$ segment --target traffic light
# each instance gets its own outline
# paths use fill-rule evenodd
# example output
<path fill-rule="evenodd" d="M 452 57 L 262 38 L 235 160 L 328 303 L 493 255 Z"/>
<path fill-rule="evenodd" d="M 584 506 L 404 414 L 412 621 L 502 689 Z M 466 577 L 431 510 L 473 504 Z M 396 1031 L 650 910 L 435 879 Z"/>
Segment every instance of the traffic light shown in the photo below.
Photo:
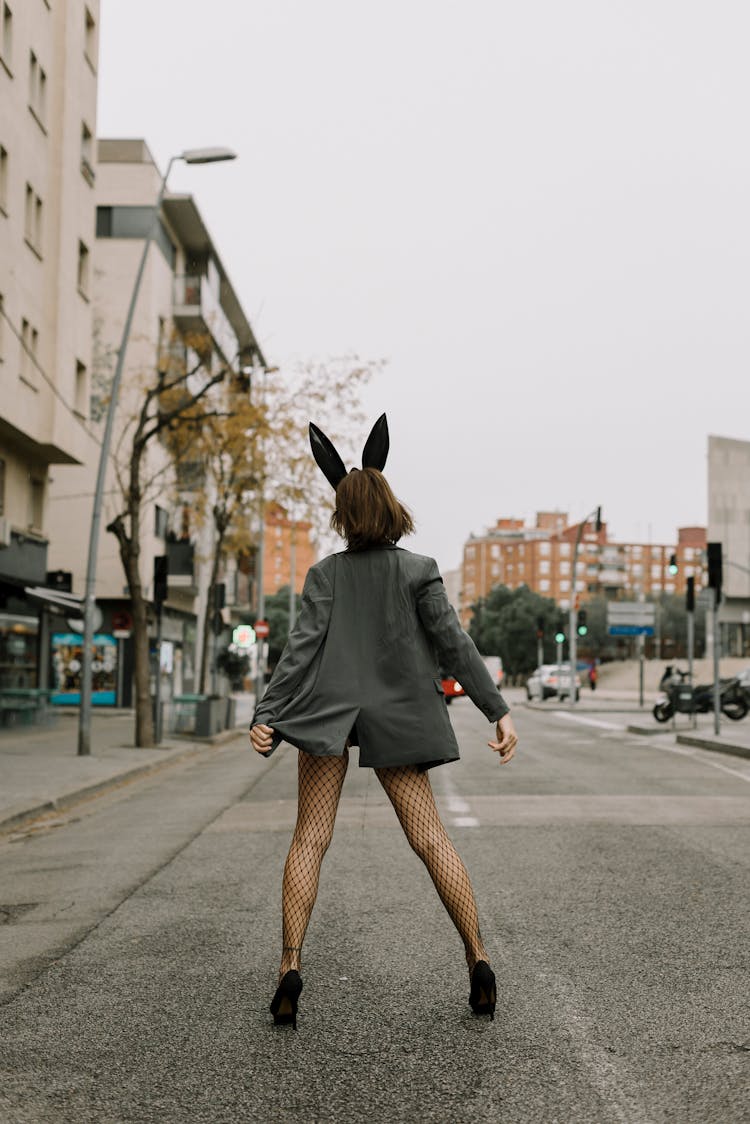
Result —
<path fill-rule="evenodd" d="M 155 556 L 153 560 L 153 601 L 158 607 L 162 606 L 168 595 L 168 576 L 169 572 L 167 555 Z"/>
<path fill-rule="evenodd" d="M 679 568 L 677 558 L 677 556 L 674 552 L 670 557 L 668 568 L 668 571 L 671 576 L 677 575 Z"/>
<path fill-rule="evenodd" d="M 708 586 L 716 591 L 716 605 L 720 602 L 721 598 L 722 578 L 722 544 L 719 542 L 708 542 L 707 547 L 708 577 Z"/>
<path fill-rule="evenodd" d="M 694 612 L 695 608 L 695 580 L 693 576 L 688 576 L 686 580 L 686 608 L 687 612 Z"/>
<path fill-rule="evenodd" d="M 540 616 L 536 621 L 536 634 L 538 639 L 543 639 L 544 635 L 544 618 Z"/>
<path fill-rule="evenodd" d="M 563 644 L 566 638 L 563 630 L 559 627 L 555 634 L 555 642 L 558 644 Z"/>
<path fill-rule="evenodd" d="M 577 632 L 580 637 L 585 637 L 588 631 L 587 620 L 587 613 L 585 609 L 581 609 L 578 614 L 577 627 Z"/>

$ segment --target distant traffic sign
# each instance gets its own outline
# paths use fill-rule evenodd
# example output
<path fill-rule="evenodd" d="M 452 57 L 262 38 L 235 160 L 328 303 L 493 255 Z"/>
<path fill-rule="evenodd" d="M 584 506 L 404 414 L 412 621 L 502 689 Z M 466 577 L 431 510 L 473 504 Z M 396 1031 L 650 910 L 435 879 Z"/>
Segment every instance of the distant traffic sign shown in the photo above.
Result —
<path fill-rule="evenodd" d="M 615 624 L 608 627 L 608 634 L 612 636 L 643 636 L 652 637 L 655 633 L 655 628 L 651 625 L 623 624 Z"/>
<path fill-rule="evenodd" d="M 264 639 L 268 637 L 270 632 L 270 627 L 267 620 L 259 620 L 254 623 L 254 628 L 257 638 Z"/>

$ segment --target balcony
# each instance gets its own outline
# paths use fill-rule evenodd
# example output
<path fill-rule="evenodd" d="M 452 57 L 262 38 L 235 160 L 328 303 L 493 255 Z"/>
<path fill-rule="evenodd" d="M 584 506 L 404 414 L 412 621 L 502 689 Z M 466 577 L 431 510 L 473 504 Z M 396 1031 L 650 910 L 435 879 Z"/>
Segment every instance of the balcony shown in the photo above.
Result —
<path fill-rule="evenodd" d="M 627 583 L 627 574 L 624 569 L 602 568 L 599 572 L 598 579 L 599 585 L 607 587 L 624 587 Z"/>
<path fill-rule="evenodd" d="M 166 550 L 168 561 L 168 589 L 170 593 L 179 591 L 190 596 L 195 596 L 198 591 L 195 570 L 195 551 L 192 542 L 176 541 L 166 543 Z"/>
<path fill-rule="evenodd" d="M 173 316 L 175 323 L 182 332 L 202 335 L 209 334 L 216 347 L 226 362 L 233 363 L 238 354 L 239 348 L 237 338 L 226 315 L 206 276 L 184 274 L 175 276 L 173 295 Z"/>
<path fill-rule="evenodd" d="M 48 542 L 31 532 L 27 535 L 13 531 L 0 542 L 0 576 L 23 581 L 31 585 L 46 585 Z M 5 524 L 4 520 L 0 519 L 0 524 Z M 1 544 L 7 540 L 7 545 Z"/>

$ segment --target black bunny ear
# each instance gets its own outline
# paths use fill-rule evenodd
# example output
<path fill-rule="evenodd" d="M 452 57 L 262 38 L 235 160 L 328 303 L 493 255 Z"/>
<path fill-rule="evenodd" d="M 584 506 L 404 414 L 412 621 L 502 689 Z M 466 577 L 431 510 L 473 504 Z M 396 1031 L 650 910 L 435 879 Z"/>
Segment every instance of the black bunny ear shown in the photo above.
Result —
<path fill-rule="evenodd" d="M 362 456 L 362 462 L 363 468 L 371 467 L 382 471 L 385 465 L 389 450 L 389 434 L 386 416 L 384 412 L 374 424 L 365 444 Z"/>
<path fill-rule="evenodd" d="M 312 452 L 318 465 L 329 482 L 335 490 L 342 479 L 347 475 L 347 471 L 341 458 L 329 438 L 312 422 L 309 425 L 309 435 Z"/>

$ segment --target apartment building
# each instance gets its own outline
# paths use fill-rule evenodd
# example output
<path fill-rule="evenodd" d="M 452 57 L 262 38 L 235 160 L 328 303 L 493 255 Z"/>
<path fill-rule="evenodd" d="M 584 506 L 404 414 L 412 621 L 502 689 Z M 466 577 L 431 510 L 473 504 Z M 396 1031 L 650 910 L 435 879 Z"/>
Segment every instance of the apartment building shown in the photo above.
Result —
<path fill-rule="evenodd" d="M 128 470 L 128 436 L 142 401 L 143 388 L 167 362 L 183 363 L 193 368 L 200 339 L 202 368 L 195 378 L 206 378 L 221 365 L 237 372 L 266 362 L 193 196 L 168 192 L 162 204 L 156 235 L 148 256 L 131 331 L 115 425 L 114 454 L 107 481 L 98 560 L 96 596 L 102 619 L 97 631 L 97 662 L 103 671 L 95 681 L 94 703 L 130 705 L 132 668 L 129 634 L 129 598 L 116 538 L 103 529 L 123 507 L 116 469 Z M 96 237 L 92 246 L 93 371 L 90 401 L 92 433 L 80 466 L 57 467 L 51 486 L 50 523 L 53 532 L 49 555 L 54 568 L 71 573 L 73 592 L 83 593 L 88 537 L 99 448 L 96 437 L 102 427 L 107 396 L 131 292 L 162 177 L 144 140 L 100 139 L 96 148 Z M 140 578 L 147 597 L 153 596 L 153 557 L 166 555 L 169 561 L 168 596 L 162 616 L 162 666 L 163 692 L 194 692 L 200 673 L 199 624 L 209 610 L 206 601 L 214 531 L 211 519 L 197 520 L 193 514 L 195 490 L 209 486 L 201 464 L 173 464 L 165 443 L 150 442 L 143 477 L 153 482 L 145 489 L 141 535 Z M 79 638 L 61 631 L 52 647 L 58 688 L 54 702 L 78 702 L 77 666 Z M 239 567 L 232 560 L 229 603 L 236 600 L 242 584 L 233 578 Z"/>
<path fill-rule="evenodd" d="M 483 535 L 471 536 L 464 546 L 462 566 L 461 619 L 465 626 L 471 619 L 471 604 L 500 584 L 515 588 L 525 584 L 532 590 L 553 599 L 565 610 L 570 606 L 573 577 L 572 571 L 576 540 L 581 530 L 576 560 L 575 591 L 582 604 L 588 597 L 603 595 L 609 598 L 631 598 L 668 593 L 685 593 L 687 576 L 695 577 L 696 591 L 702 586 L 706 530 L 702 527 L 679 528 L 677 542 L 672 544 L 610 542 L 605 522 L 598 531 L 594 522 L 570 525 L 567 512 L 538 512 L 533 527 L 518 519 L 502 518 Z M 670 562 L 674 554 L 678 568 L 677 575 L 670 574 Z"/>
<path fill-rule="evenodd" d="M 722 543 L 723 594 L 719 617 L 723 653 L 735 656 L 750 656 L 750 442 L 716 436 L 708 436 L 708 541 Z"/>
<path fill-rule="evenodd" d="M 296 592 L 301 594 L 308 569 L 317 561 L 317 553 L 311 537 L 312 524 L 303 520 L 294 520 L 282 506 L 274 503 L 267 506 L 265 514 L 263 577 L 264 596 L 273 595 L 284 586 L 293 585 Z"/>
<path fill-rule="evenodd" d="M 99 0 L 0 0 L 0 689 L 33 689 L 45 681 L 46 615 L 41 610 L 50 567 L 49 475 L 63 466 L 82 463 L 89 439 L 86 433 L 92 341 L 92 255 L 95 226 L 95 176 L 93 149 L 96 115 Z M 41 598 L 29 591 L 40 587 Z"/>

